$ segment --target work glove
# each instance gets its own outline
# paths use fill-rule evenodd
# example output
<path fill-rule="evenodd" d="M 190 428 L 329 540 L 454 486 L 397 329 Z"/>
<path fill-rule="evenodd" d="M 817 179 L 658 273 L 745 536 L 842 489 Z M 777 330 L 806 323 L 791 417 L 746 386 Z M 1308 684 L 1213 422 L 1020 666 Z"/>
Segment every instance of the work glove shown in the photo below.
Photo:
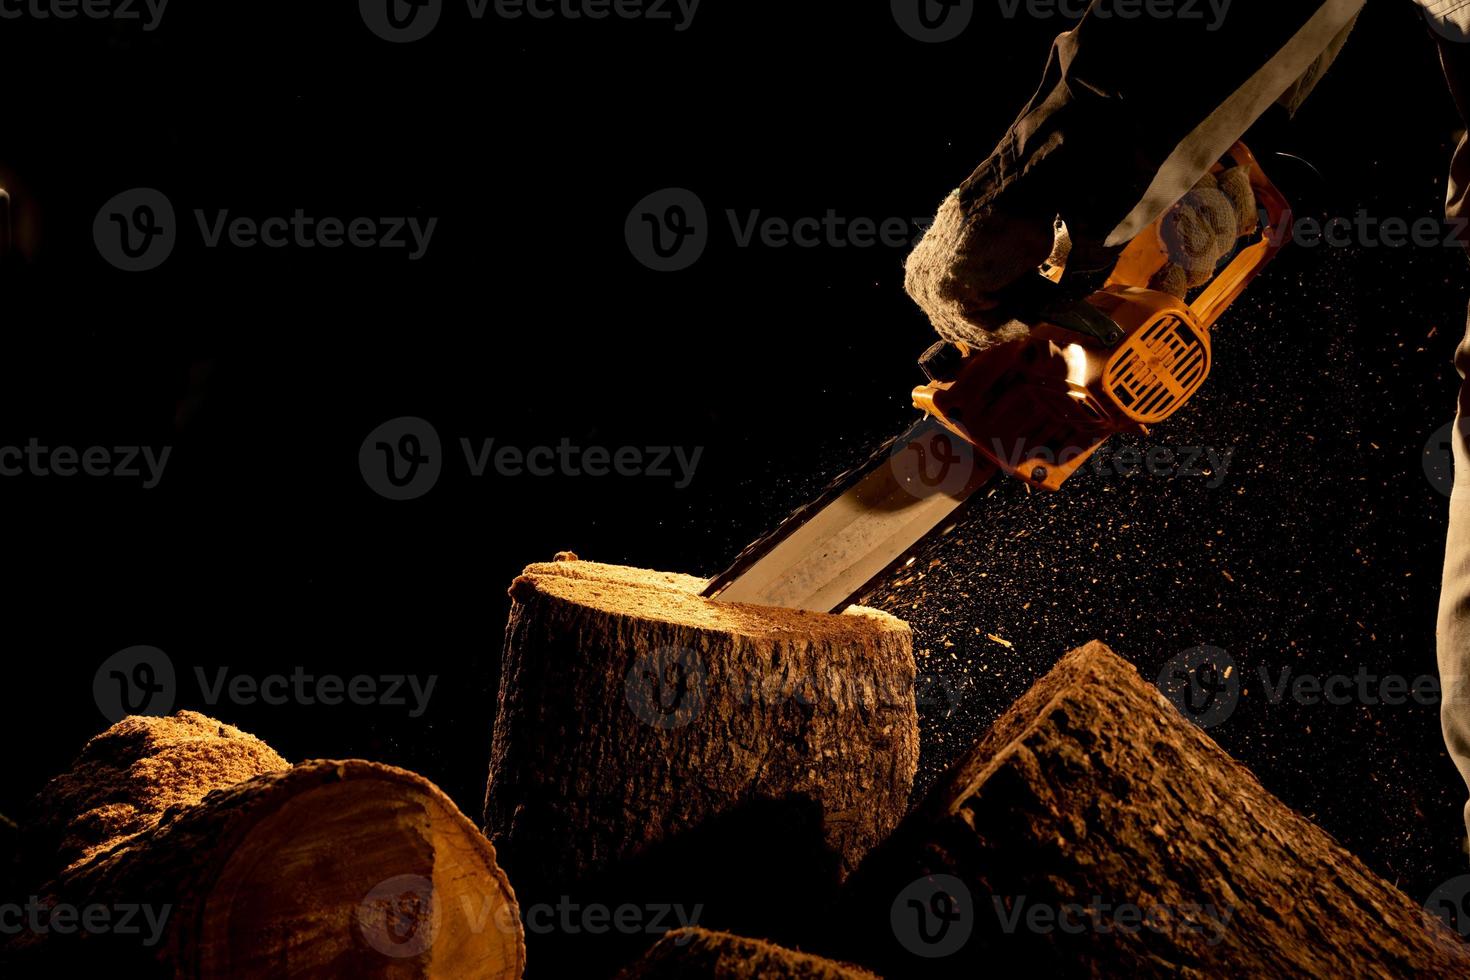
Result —
<path fill-rule="evenodd" d="M 1004 298 L 1007 288 L 1045 263 L 1062 266 L 1075 273 L 1108 266 L 1121 249 L 1074 238 L 1057 216 L 1039 207 L 1016 206 L 1015 199 L 1002 193 L 983 203 L 967 201 L 963 187 L 946 198 L 934 220 L 906 262 L 905 289 L 929 317 L 940 337 L 978 350 L 1025 336 L 1029 323 L 1013 318 Z M 1153 277 L 1149 287 L 1181 298 L 1210 280 L 1223 261 L 1235 251 L 1239 238 L 1258 228 L 1257 206 L 1246 168 L 1237 166 L 1215 175 L 1207 173 L 1161 218 L 1159 231 L 1169 262 Z"/>
<path fill-rule="evenodd" d="M 1035 275 L 1037 268 L 1057 251 L 1056 210 L 1022 201 L 1005 187 L 985 198 L 973 197 L 970 187 L 994 187 L 997 182 L 971 181 L 945 198 L 929 227 L 905 262 L 905 288 L 943 339 L 967 344 L 975 351 L 1025 335 L 1026 324 L 1010 319 L 999 294 L 1025 275 Z"/>
<path fill-rule="evenodd" d="M 1169 260 L 1150 280 L 1150 288 L 1182 298 L 1192 289 L 1207 284 L 1225 259 L 1234 253 L 1239 239 L 1255 231 L 1259 222 L 1257 206 L 1246 168 L 1238 166 L 1223 171 L 1217 176 L 1206 173 L 1186 195 L 1163 215 L 1159 225 L 1159 233 Z"/>

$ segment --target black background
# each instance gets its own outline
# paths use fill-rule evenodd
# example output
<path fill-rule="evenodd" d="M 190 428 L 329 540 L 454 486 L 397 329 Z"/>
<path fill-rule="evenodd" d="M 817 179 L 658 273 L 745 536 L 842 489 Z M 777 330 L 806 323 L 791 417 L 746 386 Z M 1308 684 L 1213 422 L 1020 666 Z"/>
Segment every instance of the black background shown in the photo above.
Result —
<path fill-rule="evenodd" d="M 170 6 L 158 30 L 94 22 L 0 21 L 0 176 L 23 215 L 20 259 L 3 271 L 0 444 L 174 446 L 163 484 L 149 491 L 121 479 L 0 478 L 5 556 L 4 813 L 11 815 L 105 723 L 91 695 L 94 672 L 113 651 L 143 643 L 165 650 L 182 676 L 176 706 L 201 709 L 263 737 L 289 758 L 368 757 L 420 770 L 479 818 L 509 582 L 523 565 L 571 547 L 587 558 L 708 574 L 912 415 L 907 399 L 930 328 L 901 291 L 903 248 L 737 248 L 723 215 L 923 217 L 986 153 L 1033 88 L 1060 20 L 1006 19 L 985 3 L 961 40 L 928 46 L 899 31 L 886 4 L 704 2 L 687 32 L 666 21 L 473 21 L 453 2 L 429 39 L 395 47 L 367 32 L 353 4 L 219 3 Z M 960 708 L 925 707 L 924 785 L 1070 645 L 1103 636 L 1151 677 L 1179 650 L 1204 642 L 1230 651 L 1244 671 L 1434 673 L 1434 617 L 1447 501 L 1421 472 L 1424 443 L 1453 413 L 1452 350 L 1463 330 L 1466 259 L 1453 249 L 1290 249 L 1224 321 L 1208 392 L 1153 443 L 1236 447 L 1227 480 L 1082 477 L 1055 499 L 1006 490 L 922 561 L 926 579 L 896 587 L 884 604 L 912 618 L 923 664 L 965 690 Z M 1248 682 L 1239 712 L 1211 733 L 1265 782 L 1419 900 L 1461 867 L 1458 780 L 1443 753 L 1433 707 L 1272 705 Z M 1324 172 L 1302 210 L 1335 215 L 1438 216 L 1456 121 L 1424 25 L 1408 2 L 1373 5 L 1339 63 L 1280 141 Z M 191 220 L 194 207 L 264 217 L 300 208 L 314 215 L 439 217 L 427 257 L 412 264 L 399 252 L 203 249 Z M 647 478 L 470 478 L 456 452 L 459 437 L 502 443 L 704 447 L 692 486 Z M 223 665 L 235 671 L 438 675 L 428 712 L 414 720 L 404 708 L 205 704 L 191 674 Z M 92 218 L 112 195 L 138 185 L 164 190 L 181 216 L 181 243 L 161 269 L 128 275 L 104 263 L 91 241 Z M 712 244 L 691 270 L 661 275 L 638 264 L 624 242 L 624 218 L 643 195 L 671 185 L 695 190 L 712 214 Z M 398 415 L 429 419 L 451 452 L 439 485 L 415 502 L 388 502 L 365 486 L 356 457 L 366 433 Z M 1188 57 L 1160 52 L 1160 84 L 1189 84 Z"/>

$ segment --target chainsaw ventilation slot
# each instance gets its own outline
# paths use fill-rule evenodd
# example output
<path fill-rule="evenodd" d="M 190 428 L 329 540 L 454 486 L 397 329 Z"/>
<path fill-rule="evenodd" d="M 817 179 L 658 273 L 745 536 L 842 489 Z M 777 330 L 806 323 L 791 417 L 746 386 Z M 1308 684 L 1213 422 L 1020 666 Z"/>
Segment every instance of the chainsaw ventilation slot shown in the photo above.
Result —
<path fill-rule="evenodd" d="M 1204 382 L 1210 366 L 1210 354 L 1207 344 L 1188 323 L 1176 316 L 1164 316 L 1133 337 L 1110 361 L 1105 371 L 1104 386 L 1126 414 L 1142 423 L 1158 422 L 1168 417 L 1195 393 Z"/>

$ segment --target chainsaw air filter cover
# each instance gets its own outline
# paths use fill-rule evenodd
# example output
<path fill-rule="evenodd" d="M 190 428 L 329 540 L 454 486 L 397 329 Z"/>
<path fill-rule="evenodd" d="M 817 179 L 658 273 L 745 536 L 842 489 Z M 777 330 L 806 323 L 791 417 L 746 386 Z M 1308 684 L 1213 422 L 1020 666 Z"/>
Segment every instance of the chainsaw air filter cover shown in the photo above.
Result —
<path fill-rule="evenodd" d="M 1189 317 L 1174 313 L 1164 313 L 1130 335 L 1108 361 L 1102 376 L 1103 390 L 1122 414 L 1143 425 L 1160 422 L 1172 415 L 1197 392 L 1207 378 L 1211 365 L 1211 351 L 1208 333 L 1198 328 Z"/>

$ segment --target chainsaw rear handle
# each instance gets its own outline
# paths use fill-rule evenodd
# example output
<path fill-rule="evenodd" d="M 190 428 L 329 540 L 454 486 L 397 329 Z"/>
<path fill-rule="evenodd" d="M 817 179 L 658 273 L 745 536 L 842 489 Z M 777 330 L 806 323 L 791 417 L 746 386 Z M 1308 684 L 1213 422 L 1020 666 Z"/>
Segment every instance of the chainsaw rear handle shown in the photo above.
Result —
<path fill-rule="evenodd" d="M 1217 174 L 1231 166 L 1246 166 L 1261 219 L 1257 240 L 1239 249 L 1228 264 L 1199 292 L 1189 307 L 1195 322 L 1208 332 L 1224 312 L 1286 243 L 1291 212 L 1285 199 L 1244 144 L 1237 142 L 1211 172 Z M 1065 276 L 1065 265 L 1046 264 L 1034 275 L 1028 275 L 997 293 L 999 318 L 1051 323 L 1089 336 L 1111 345 L 1122 339 L 1121 332 L 1098 319 L 1096 305 Z M 1124 248 L 1106 280 L 1103 289 L 1147 288 L 1156 273 L 1171 261 L 1160 232 L 1162 215 Z"/>
<path fill-rule="evenodd" d="M 1243 143 L 1236 142 L 1229 154 L 1240 165 L 1246 166 L 1261 218 L 1260 235 L 1254 243 L 1242 249 L 1191 304 L 1191 310 L 1202 327 L 1209 331 L 1224 312 L 1283 247 L 1290 236 L 1291 211 L 1286 199 L 1265 174 L 1255 157 Z"/>
<path fill-rule="evenodd" d="M 1262 218 L 1259 238 L 1243 248 L 1204 287 L 1192 303 L 1147 286 L 1170 259 L 1160 231 L 1163 215 L 1124 249 L 1104 286 L 1083 300 L 1070 299 L 1056 268 L 1045 269 L 1007 293 L 1004 309 L 1031 324 L 1028 336 L 973 354 L 963 345 L 954 345 L 948 356 L 937 356 L 934 348 L 924 357 L 930 383 L 913 390 L 913 404 L 970 443 L 1001 469 L 1035 487 L 1056 490 L 1113 434 L 1144 433 L 1182 408 L 1202 386 L 1212 365 L 1210 331 L 1221 315 L 1286 242 L 1290 208 L 1245 146 L 1237 143 L 1227 155 L 1231 165 L 1246 165 Z"/>
<path fill-rule="evenodd" d="M 1264 172 L 1256 158 L 1243 143 L 1238 142 L 1209 171 L 1216 175 L 1231 166 L 1246 166 L 1260 217 L 1259 235 L 1254 242 L 1240 249 L 1223 269 L 1219 270 L 1188 307 L 1199 327 L 1208 331 L 1251 281 L 1280 250 L 1289 237 L 1290 209 L 1284 197 Z M 1161 234 L 1162 215 L 1124 249 L 1103 288 L 1132 287 L 1146 289 L 1153 276 L 1171 260 Z"/>

